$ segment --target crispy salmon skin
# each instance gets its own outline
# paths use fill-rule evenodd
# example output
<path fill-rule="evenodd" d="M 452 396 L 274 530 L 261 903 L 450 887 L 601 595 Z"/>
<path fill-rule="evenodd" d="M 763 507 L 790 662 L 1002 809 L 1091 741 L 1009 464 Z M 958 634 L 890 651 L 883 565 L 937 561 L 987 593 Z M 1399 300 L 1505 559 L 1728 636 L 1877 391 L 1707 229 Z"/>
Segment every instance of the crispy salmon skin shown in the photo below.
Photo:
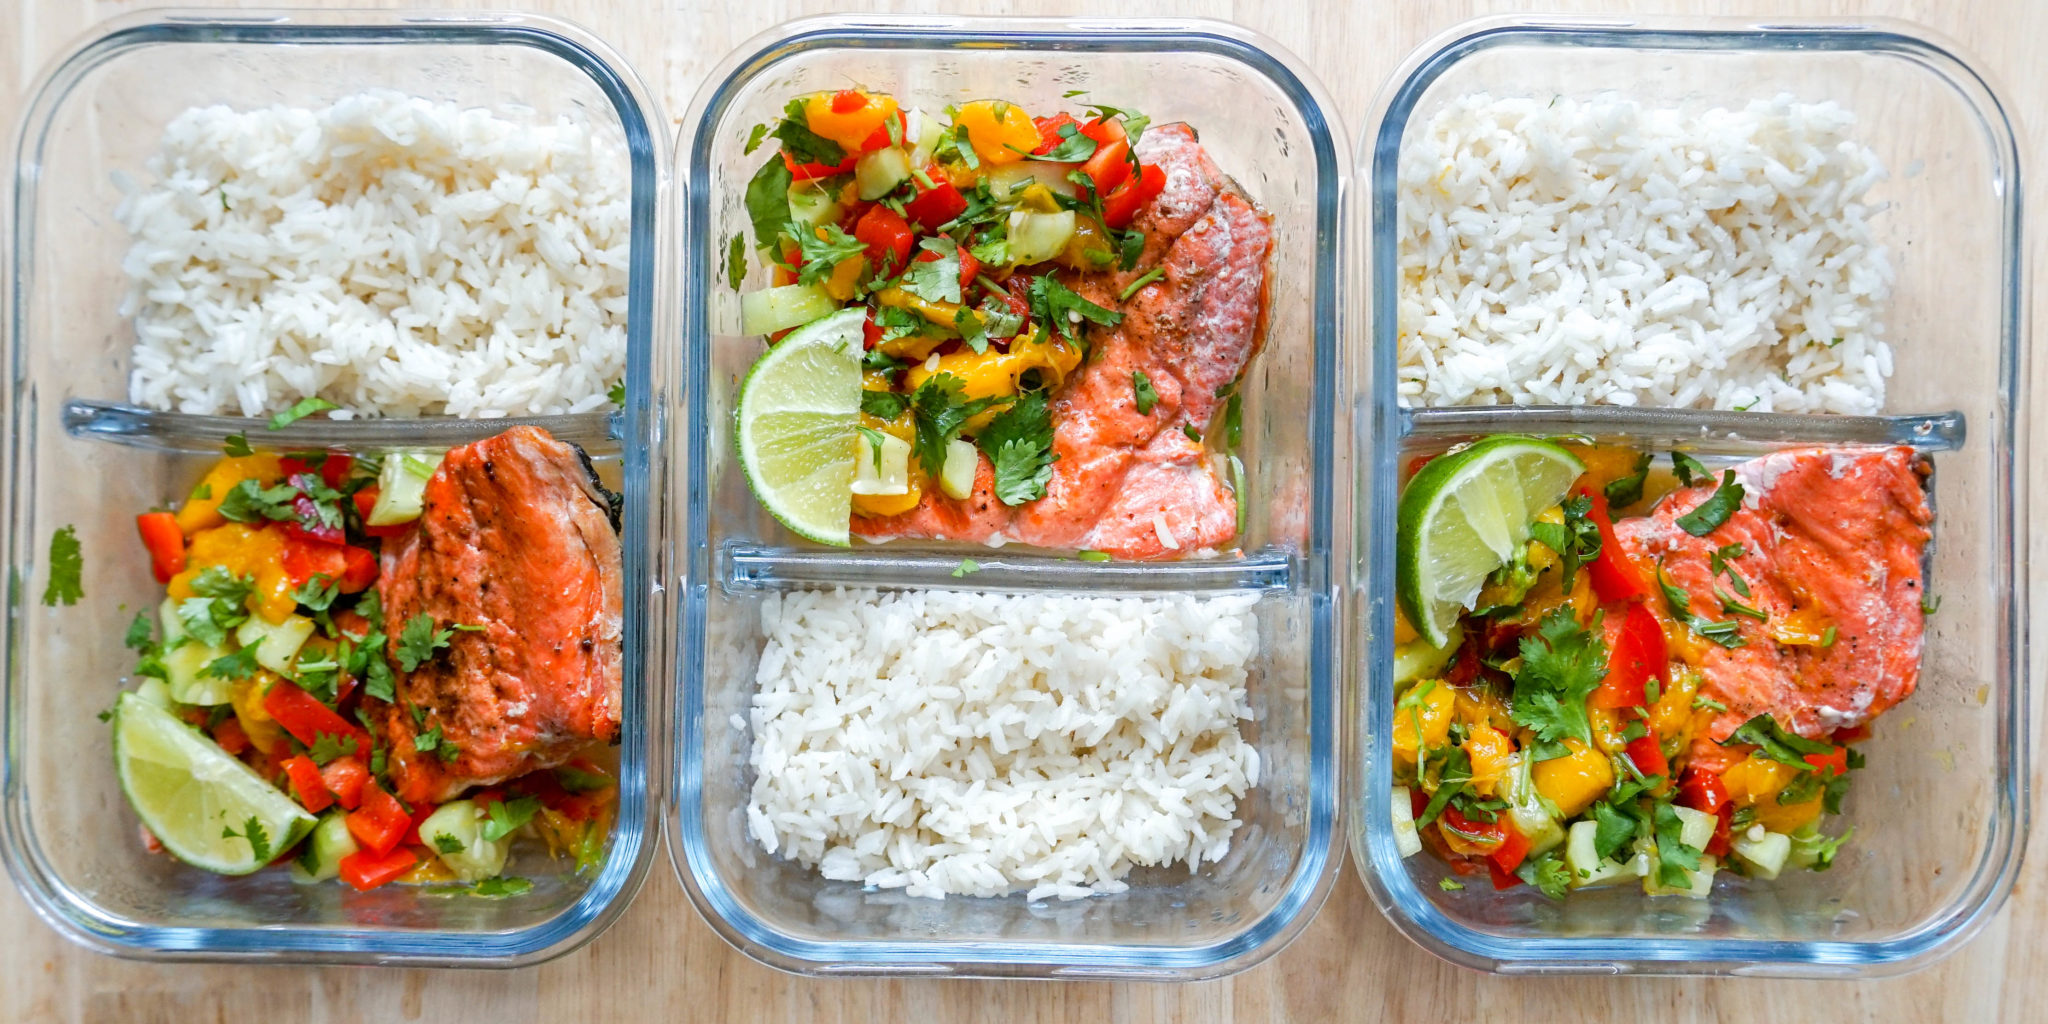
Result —
<path fill-rule="evenodd" d="M 416 528 L 385 545 L 377 586 L 396 667 L 398 647 L 409 625 L 424 615 L 435 630 L 451 630 L 446 645 L 409 671 L 397 671 L 395 702 L 374 705 L 380 739 L 390 748 L 390 772 L 401 798 L 413 802 L 446 800 L 470 786 L 493 784 L 534 770 L 559 766 L 592 743 L 614 741 L 619 732 L 622 667 L 621 549 L 607 500 L 581 452 L 535 427 L 516 427 L 492 438 L 452 449 L 426 485 L 424 507 Z M 420 752 L 419 737 L 439 729 L 437 749 Z"/>
<path fill-rule="evenodd" d="M 1924 627 L 1922 563 L 1933 517 L 1924 485 L 1927 463 L 1905 447 L 1877 449 L 1793 449 L 1772 453 L 1734 468 L 1745 494 L 1741 506 L 1706 537 L 1694 537 L 1676 522 L 1713 495 L 1717 480 L 1672 492 L 1647 516 L 1617 522 L 1616 535 L 1625 553 L 1648 576 L 1661 568 L 1664 579 L 1686 592 L 1695 614 L 1738 622 L 1743 645 L 1731 648 L 1692 638 L 1676 646 L 1702 673 L 1701 693 L 1727 707 L 1694 743 L 1693 763 L 1711 767 L 1730 759 L 1718 743 L 1754 715 L 1770 713 L 1780 724 L 1812 739 L 1866 722 L 1910 695 L 1916 685 Z M 1723 597 L 1737 598 L 1731 576 L 1713 571 L 1716 551 L 1750 591 L 1740 602 L 1763 614 L 1764 620 L 1724 612 Z"/>
<path fill-rule="evenodd" d="M 1012 509 L 995 499 L 993 468 L 982 456 L 971 496 L 955 501 L 934 487 L 908 512 L 886 517 L 854 517 L 852 533 L 874 540 L 908 537 L 990 543 L 1004 541 L 1055 549 L 1093 549 L 1124 559 L 1170 558 L 1225 546 L 1236 536 L 1236 499 L 1196 434 L 1205 434 L 1223 400 L 1218 393 L 1240 376 L 1263 342 L 1272 238 L 1271 221 L 1219 170 L 1184 123 L 1147 130 L 1138 146 L 1139 159 L 1164 169 L 1165 188 L 1139 210 L 1132 225 L 1146 237 L 1138 262 L 1129 270 L 1065 275 L 1065 283 L 1090 301 L 1123 314 L 1116 327 L 1088 327 L 1088 359 L 1051 397 L 1054 469 L 1045 496 Z M 1133 382 L 1139 372 L 1154 385 L 1158 404 L 1140 413 Z M 1121 292 L 1150 276 L 1126 301 Z"/>

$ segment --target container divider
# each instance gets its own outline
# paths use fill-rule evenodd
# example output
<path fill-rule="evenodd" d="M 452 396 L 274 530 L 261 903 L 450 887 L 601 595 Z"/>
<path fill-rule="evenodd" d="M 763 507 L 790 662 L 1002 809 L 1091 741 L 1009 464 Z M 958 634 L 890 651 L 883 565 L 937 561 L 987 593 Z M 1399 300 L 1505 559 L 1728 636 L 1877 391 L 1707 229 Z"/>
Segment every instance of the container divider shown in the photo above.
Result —
<path fill-rule="evenodd" d="M 1091 561 L 1040 554 L 1007 553 L 997 549 L 970 549 L 933 553 L 854 553 L 734 544 L 721 551 L 719 579 L 728 591 L 813 585 L 879 588 L 946 588 L 1002 592 L 1067 591 L 1117 593 L 1268 591 L 1286 591 L 1296 577 L 1295 556 L 1277 549 L 1254 552 L 1243 557 L 1208 561 L 1154 562 Z"/>

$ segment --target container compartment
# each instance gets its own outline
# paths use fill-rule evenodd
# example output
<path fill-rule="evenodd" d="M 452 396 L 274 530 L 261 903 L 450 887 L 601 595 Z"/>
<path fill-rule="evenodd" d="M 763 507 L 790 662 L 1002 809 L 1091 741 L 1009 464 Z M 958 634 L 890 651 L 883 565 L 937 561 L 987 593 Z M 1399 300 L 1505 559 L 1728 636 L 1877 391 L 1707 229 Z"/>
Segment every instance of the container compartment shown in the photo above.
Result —
<path fill-rule="evenodd" d="M 1336 481 L 1337 330 L 1338 142 L 1318 89 L 1287 59 L 1247 32 L 1215 22 L 963 19 L 818 19 L 792 23 L 750 43 L 700 93 L 678 148 L 692 267 L 685 278 L 685 444 L 690 485 L 682 532 L 690 582 L 680 625 L 672 854 L 686 888 L 715 930 L 759 961 L 801 972 L 1107 977 L 1171 980 L 1228 974 L 1268 956 L 1299 930 L 1324 898 L 1336 864 L 1333 594 L 1327 574 L 1349 495 Z M 1155 123 L 1191 122 L 1214 157 L 1274 219 L 1276 249 L 1267 340 L 1243 381 L 1245 488 L 1241 554 L 1172 563 L 1095 564 L 1047 552 L 900 541 L 843 551 L 798 542 L 757 505 L 735 461 L 730 434 L 737 383 L 764 346 L 738 331 L 737 297 L 723 279 L 724 241 L 747 228 L 743 186 L 769 152 L 741 153 L 752 125 L 776 118 L 790 96 L 851 82 L 926 108 L 996 96 L 1045 112 L 1091 100 L 1141 110 Z M 1257 591 L 1261 642 L 1249 687 L 1262 779 L 1238 808 L 1245 823 L 1222 864 L 1134 871 L 1129 892 L 1074 901 L 949 897 L 941 902 L 839 881 L 769 855 L 746 834 L 750 734 L 729 721 L 747 711 L 761 648 L 760 597 L 785 587 L 836 587 L 1025 591 L 1109 595 Z M 980 571 L 955 578 L 962 558 L 974 559 Z"/>
<path fill-rule="evenodd" d="M 140 958 L 513 966 L 563 954 L 602 931 L 637 888 L 652 857 L 657 719 L 669 617 L 662 609 L 667 472 L 655 403 L 664 378 L 654 355 L 658 202 L 667 175 L 658 114 L 643 88 L 613 53 L 579 30 L 544 18 L 302 13 L 228 18 L 156 12 L 115 20 L 58 63 L 35 91 L 16 156 L 7 349 L 14 376 L 5 397 L 9 523 L 3 556 L 15 580 L 5 630 L 4 735 L 0 735 L 0 827 L 8 868 L 32 907 L 64 936 L 99 951 Z M 191 105 L 322 105 L 368 88 L 389 88 L 443 102 L 584 119 L 629 154 L 632 223 L 627 407 L 622 413 L 528 419 L 589 446 L 610 486 L 623 490 L 626 612 L 619 813 L 603 868 L 584 877 L 529 851 L 507 870 L 534 878 L 531 893 L 506 899 L 462 898 L 399 886 L 358 893 L 338 884 L 294 887 L 281 871 L 220 878 L 145 851 L 113 770 L 107 726 L 98 720 L 135 662 L 120 641 L 130 617 L 162 599 L 137 540 L 132 516 L 188 489 L 230 432 L 266 448 L 456 444 L 497 433 L 515 421 L 438 419 L 331 422 L 308 418 L 273 434 L 258 420 L 149 412 L 125 406 L 132 325 L 118 313 L 128 235 L 114 216 L 117 172 L 140 178 L 167 121 Z M 84 549 L 84 599 L 67 608 L 40 604 L 51 531 L 72 524 Z"/>
<path fill-rule="evenodd" d="M 2016 155 L 2010 124 L 1984 81 L 1944 45 L 1898 24 L 1775 26 L 1693 21 L 1552 24 L 1489 19 L 1457 28 L 1418 52 L 1382 98 L 1375 130 L 1360 151 L 1359 175 L 1372 184 L 1353 221 L 1366 243 L 1356 254 L 1376 311 L 1393 310 L 1397 291 L 1394 164 L 1404 132 L 1452 98 L 1473 92 L 1586 97 L 1605 91 L 1692 110 L 1792 92 L 1801 100 L 1835 99 L 1859 113 L 1857 132 L 1891 170 L 1872 197 L 1889 205 L 1871 220 L 1897 271 L 1888 319 L 1895 362 L 1883 417 L 1840 417 L 1602 407 L 1402 409 L 1393 385 L 1397 325 L 1390 314 L 1375 319 L 1371 352 L 1353 362 L 1355 444 L 1378 443 L 1361 461 L 1352 575 L 1360 591 L 1346 627 L 1367 640 L 1366 656 L 1351 665 L 1347 807 L 1352 851 L 1375 902 L 1419 944 L 1459 964 L 1506 973 L 1639 973 L 1873 976 L 1908 971 L 1958 947 L 1998 909 L 2012 886 L 2028 823 L 2026 588 L 2015 522 L 2026 522 L 2027 470 Z M 1926 588 L 1942 602 L 1928 621 L 1917 693 L 1879 719 L 1837 829 L 1857 830 L 1830 872 L 1794 872 L 1773 883 L 1721 880 L 1710 900 L 1644 896 L 1637 888 L 1590 889 L 1553 902 L 1524 887 L 1497 893 L 1482 881 L 1452 893 L 1437 887 L 1447 868 L 1427 853 L 1401 860 L 1390 820 L 1394 519 L 1402 467 L 1411 456 L 1500 431 L 1580 436 L 1739 458 L 1790 445 L 1903 443 L 1932 454 L 1935 521 Z"/>

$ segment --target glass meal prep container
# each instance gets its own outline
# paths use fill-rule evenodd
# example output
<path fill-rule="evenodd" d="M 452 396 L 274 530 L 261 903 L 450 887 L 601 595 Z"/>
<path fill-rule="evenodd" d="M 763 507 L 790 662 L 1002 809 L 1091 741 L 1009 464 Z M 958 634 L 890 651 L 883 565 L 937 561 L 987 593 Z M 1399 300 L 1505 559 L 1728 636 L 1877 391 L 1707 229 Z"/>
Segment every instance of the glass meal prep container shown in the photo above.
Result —
<path fill-rule="evenodd" d="M 1350 846 L 1373 899 L 1410 938 L 1455 963 L 1506 973 L 1566 972 L 1873 976 L 1907 971 L 1958 947 L 1998 909 L 2012 887 L 2028 827 L 2027 583 L 2023 570 L 2027 491 L 2026 352 L 2022 335 L 2018 167 L 2011 125 L 1987 83 L 1945 44 L 1893 24 L 1756 25 L 1730 21 L 1571 23 L 1483 20 L 1457 28 L 1420 50 L 1381 97 L 1376 124 L 1359 149 L 1358 275 L 1376 313 L 1368 349 L 1351 363 L 1359 470 L 1354 572 L 1361 592 L 1348 627 L 1367 639 L 1365 659 L 1346 665 L 1351 715 L 1347 762 Z M 1794 444 L 1906 443 L 1932 455 L 1935 522 L 1926 579 L 1939 610 L 1928 618 L 1917 693 L 1878 720 L 1841 821 L 1857 833 L 1828 872 L 1791 871 L 1772 884 L 1722 874 L 1709 900 L 1646 896 L 1635 886 L 1583 889 L 1555 902 L 1525 886 L 1496 893 L 1482 875 L 1457 892 L 1438 888 L 1448 868 L 1428 852 L 1401 859 L 1390 820 L 1395 515 L 1401 467 L 1411 458 L 1497 431 L 1620 440 L 1660 452 L 1681 444 L 1713 463 Z M 1859 115 L 1854 134 L 1881 156 L 1890 176 L 1872 190 L 1874 234 L 1890 250 L 1897 277 L 1888 317 L 1895 363 L 1884 417 L 1855 417 L 1592 407 L 1405 409 L 1395 399 L 1397 267 L 1396 163 L 1404 137 L 1455 98 L 1479 91 L 1516 97 L 1620 95 L 1694 111 L 1788 92 L 1805 101 L 1835 99 Z"/>
<path fill-rule="evenodd" d="M 826 18 L 793 22 L 754 40 L 720 68 L 697 97 L 677 154 L 691 258 L 684 282 L 684 444 L 689 485 L 681 537 L 688 583 L 680 629 L 671 854 L 686 889 L 713 929 L 752 958 L 803 973 L 1179 979 L 1219 976 L 1267 957 L 1298 932 L 1325 897 L 1337 865 L 1334 593 L 1327 571 L 1346 511 L 1333 445 L 1338 349 L 1337 247 L 1341 141 L 1318 88 L 1294 61 L 1248 31 L 1205 21 Z M 724 279 L 722 242 L 748 226 L 742 193 L 772 145 L 744 155 L 750 127 L 777 118 L 791 96 L 855 83 L 927 109 L 978 98 L 1003 98 L 1038 113 L 1077 108 L 1066 92 L 1196 126 L 1208 151 L 1273 218 L 1275 237 L 1269 332 L 1245 379 L 1243 553 L 1202 562 L 1098 564 L 971 545 L 908 541 L 835 549 L 799 542 L 758 506 L 737 463 L 731 435 L 737 383 L 765 346 L 739 333 L 738 297 Z M 1261 759 L 1261 779 L 1237 808 L 1244 823 L 1223 862 L 1134 870 L 1128 892 L 1070 901 L 951 896 L 941 901 L 836 880 L 767 852 L 748 835 L 750 732 L 744 726 L 762 645 L 762 597 L 797 587 L 1067 592 L 1071 594 L 1256 591 L 1260 646 L 1248 686 L 1256 720 L 1243 724 Z M 982 567 L 963 582 L 950 577 L 965 555 Z M 749 288 L 768 276 L 754 267 Z"/>
<path fill-rule="evenodd" d="M 9 603 L 0 770 L 5 860 L 30 905 L 61 934 L 95 950 L 138 958 L 512 966 L 557 956 L 592 938 L 619 913 L 645 876 L 656 841 L 653 781 L 666 634 L 662 512 L 666 482 L 650 352 L 656 332 L 657 212 L 667 173 L 660 115 L 644 88 L 611 51 L 577 28 L 540 17 L 299 12 L 181 15 L 156 12 L 115 20 L 58 62 L 34 92 L 17 151 L 8 304 L 7 468 Z M 134 515 L 188 490 L 234 431 L 269 449 L 453 445 L 493 434 L 514 422 L 535 422 L 587 447 L 610 488 L 624 491 L 624 660 L 618 816 L 602 867 L 586 876 L 536 850 L 517 851 L 506 872 L 533 878 L 532 891 L 506 899 L 473 898 L 396 885 L 359 893 L 339 883 L 295 886 L 281 869 L 222 878 L 145 851 L 115 775 L 107 725 L 98 720 L 135 663 L 119 639 L 130 617 L 162 599 L 135 534 Z M 146 413 L 125 405 L 133 327 L 120 313 L 127 234 L 114 215 L 120 174 L 141 181 L 166 123 L 189 106 L 322 105 L 374 86 L 535 120 L 576 117 L 625 151 L 631 176 L 627 402 L 623 412 L 502 420 L 304 421 L 272 433 L 262 420 Z M 40 604 L 52 531 L 72 524 L 84 551 L 83 599 L 68 608 Z"/>

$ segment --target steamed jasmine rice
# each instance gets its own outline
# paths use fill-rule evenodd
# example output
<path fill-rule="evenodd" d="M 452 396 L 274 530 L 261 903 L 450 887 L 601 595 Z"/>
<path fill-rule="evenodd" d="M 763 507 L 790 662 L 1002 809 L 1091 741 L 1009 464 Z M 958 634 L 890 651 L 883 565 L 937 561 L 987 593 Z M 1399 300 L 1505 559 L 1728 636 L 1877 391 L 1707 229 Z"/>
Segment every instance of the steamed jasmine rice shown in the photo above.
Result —
<path fill-rule="evenodd" d="M 1802 104 L 1787 97 L 1693 114 L 1616 97 L 1500 99 L 1481 94 L 1460 99 L 1408 133 L 1400 164 L 1399 398 L 1412 406 L 1597 403 L 1790 412 L 1876 413 L 1893 363 L 1881 320 L 1893 277 L 1886 253 L 1873 239 L 1864 196 L 1885 174 L 1874 152 L 1854 139 L 1855 116 L 1835 103 Z"/>
<path fill-rule="evenodd" d="M 1258 780 L 1259 756 L 1238 728 L 1251 714 L 1246 697 L 1247 665 L 1258 647 L 1252 597 L 1099 598 L 839 591 L 771 595 L 761 609 L 765 642 L 751 709 L 753 787 L 747 814 L 750 835 L 770 852 L 818 869 L 824 876 L 936 898 L 950 894 L 1077 898 L 1125 890 L 1123 878 L 1134 866 L 1184 863 L 1190 870 L 1223 857 L 1237 828 L 1236 804 Z"/>
<path fill-rule="evenodd" d="M 129 184 L 117 214 L 134 239 L 122 266 L 130 282 L 122 312 L 135 320 L 129 400 L 146 407 L 199 414 L 263 415 L 315 395 L 342 407 L 336 415 L 481 417 L 584 412 L 601 407 L 624 366 L 630 181 L 623 151 L 580 123 L 528 124 L 386 91 L 361 94 L 317 110 L 278 106 L 243 112 L 219 106 L 189 109 L 168 124 L 144 185 Z"/>

